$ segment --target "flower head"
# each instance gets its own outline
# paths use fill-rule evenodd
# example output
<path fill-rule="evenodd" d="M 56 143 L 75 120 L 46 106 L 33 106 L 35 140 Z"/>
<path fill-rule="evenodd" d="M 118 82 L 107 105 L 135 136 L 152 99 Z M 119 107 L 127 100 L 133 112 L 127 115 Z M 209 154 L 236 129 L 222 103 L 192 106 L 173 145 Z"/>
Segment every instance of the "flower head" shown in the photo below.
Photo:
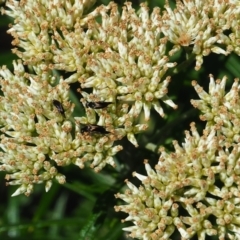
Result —
<path fill-rule="evenodd" d="M 202 87 L 200 87 L 194 80 L 192 83 L 194 87 L 200 98 L 200 100 L 191 100 L 192 105 L 200 110 L 203 113 L 200 117 L 202 121 L 207 121 L 207 127 L 215 126 L 215 127 L 219 133 L 224 136 L 223 144 L 227 145 L 234 143 L 238 143 L 240 139 L 240 132 L 239 128 L 240 124 L 239 118 L 240 118 L 239 86 L 239 80 L 236 78 L 229 92 L 225 92 L 225 87 L 227 78 L 223 76 L 223 79 L 218 79 L 214 82 L 214 78 L 211 74 L 210 76 L 209 93 L 205 92 Z"/>
<path fill-rule="evenodd" d="M 147 177 L 137 173 L 133 173 L 143 184 L 138 188 L 128 181 L 126 182 L 129 189 L 123 194 L 117 194 L 116 197 L 124 200 L 128 204 L 115 207 L 116 211 L 121 211 L 125 212 L 129 215 L 124 221 L 131 221 L 135 225 L 122 229 L 131 233 L 130 236 L 139 239 L 169 239 L 174 232 L 179 239 L 189 239 L 195 235 L 200 239 L 205 239 L 206 236 L 218 235 L 219 239 L 232 238 L 239 233 L 239 210 L 240 196 L 238 188 L 240 179 L 239 164 L 239 146 L 234 144 L 232 148 L 220 147 L 221 137 L 216 136 L 216 132 L 214 128 L 205 130 L 201 137 L 192 123 L 191 126 L 192 135 L 187 131 L 185 141 L 180 147 L 176 141 L 173 142 L 175 151 L 171 153 L 167 153 L 163 148 L 158 163 L 155 167 L 155 171 L 145 160 L 145 166 L 147 173 Z"/>
<path fill-rule="evenodd" d="M 169 62 L 168 58 L 165 54 L 166 39 L 161 38 L 161 34 L 159 18 L 159 11 L 156 7 L 150 15 L 148 9 L 143 3 L 138 14 L 135 12 L 130 3 L 126 3 L 121 16 L 119 13 L 115 4 L 111 3 L 107 8 L 102 6 L 97 9 L 102 20 L 101 25 L 93 19 L 86 21 L 89 30 L 85 33 L 79 33 L 80 38 L 92 39 L 88 41 L 88 58 L 86 62 L 85 74 L 78 78 L 82 88 L 81 92 L 88 102 L 92 98 L 99 98 L 100 101 L 107 101 L 116 103 L 114 110 L 114 103 L 109 109 L 109 115 L 102 116 L 102 112 L 98 111 L 99 119 L 108 119 L 121 135 L 125 136 L 135 145 L 137 145 L 134 135 L 140 131 L 146 129 L 146 124 L 136 124 L 136 119 L 143 110 L 145 117 L 145 121 L 149 120 L 151 108 L 154 108 L 161 116 L 165 116 L 159 101 L 160 100 L 174 108 L 178 107 L 167 97 L 167 87 L 171 79 L 164 76 L 168 68 L 176 65 Z M 87 95 L 84 91 L 85 88 L 93 88 L 92 95 Z M 66 36 L 66 40 L 71 39 Z"/>
<path fill-rule="evenodd" d="M 189 1 L 183 0 L 185 1 L 177 1 L 176 7 L 173 11 L 166 0 L 165 11 L 163 14 L 162 19 L 162 30 L 164 34 L 170 42 L 174 43 L 174 49 L 172 54 L 182 46 L 187 47 L 192 45 L 192 50 L 188 50 L 193 54 L 196 55 L 196 69 L 199 70 L 203 61 L 203 56 L 207 56 L 212 52 L 226 55 L 230 53 L 233 49 L 229 36 L 224 33 L 225 30 L 231 29 L 231 22 L 234 16 L 238 19 L 235 12 L 235 5 L 227 1 L 210 1 L 212 0 L 203 1 L 199 0 Z M 225 50 L 221 44 L 228 46 Z"/>
<path fill-rule="evenodd" d="M 0 170 L 8 172 L 6 176 L 9 185 L 21 185 L 13 195 L 17 195 L 21 193 L 30 194 L 33 189 L 33 184 L 45 183 L 47 192 L 50 189 L 52 180 L 55 179 L 60 183 L 65 183 L 65 177 L 58 172 L 58 166 L 65 166 L 72 163 L 83 168 L 87 162 L 92 161 L 91 166 L 97 171 L 101 170 L 106 164 L 110 164 L 114 166 L 113 156 L 123 148 L 120 146 L 112 146 L 117 137 L 110 134 L 107 136 L 94 136 L 81 134 L 79 127 L 70 117 L 73 112 L 74 106 L 69 100 L 69 85 L 62 79 L 56 84 L 58 79 L 47 72 L 42 72 L 40 68 L 35 68 L 38 75 L 34 74 L 26 73 L 21 62 L 14 62 L 15 71 L 13 75 L 5 66 L 0 71 L 1 78 L 0 81 L 2 93 L 0 104 L 1 117 L 0 122 L 1 140 L 0 144 L 1 152 L 1 161 Z M 55 99 L 61 104 L 64 111 L 64 115 L 58 112 L 54 104 Z"/>
<path fill-rule="evenodd" d="M 55 1 L 40 0 L 34 1 L 18 1 L 12 0 L 6 2 L 6 9 L 2 9 L 2 13 L 6 14 L 15 19 L 15 24 L 7 31 L 14 37 L 13 46 L 19 47 L 12 50 L 16 54 L 23 60 L 25 64 L 32 65 L 40 64 L 43 68 L 47 68 L 52 61 L 54 56 L 51 49 L 53 34 L 53 29 L 59 29 L 64 26 L 65 29 L 72 29 L 78 18 L 81 18 L 88 8 L 92 6 L 95 2 L 95 0 L 60 1 L 59 0 Z"/>

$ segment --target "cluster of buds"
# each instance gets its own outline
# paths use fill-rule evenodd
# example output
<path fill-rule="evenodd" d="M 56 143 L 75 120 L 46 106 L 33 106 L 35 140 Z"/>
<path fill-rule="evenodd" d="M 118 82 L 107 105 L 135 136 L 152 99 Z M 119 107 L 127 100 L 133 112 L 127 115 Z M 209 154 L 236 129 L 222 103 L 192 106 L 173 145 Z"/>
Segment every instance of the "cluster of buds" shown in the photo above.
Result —
<path fill-rule="evenodd" d="M 62 184 L 66 181 L 65 176 L 59 173 L 59 168 L 73 163 L 81 168 L 89 166 L 98 172 L 107 164 L 115 166 L 115 156 L 123 147 L 114 143 L 125 136 L 133 145 L 138 146 L 135 135 L 147 129 L 152 108 L 164 117 L 162 102 L 176 110 L 177 106 L 167 95 L 170 78 L 167 74 L 167 70 L 177 65 L 168 58 L 183 47 L 189 54 L 189 59 L 196 58 L 196 70 L 200 69 L 204 57 L 212 52 L 226 55 L 233 51 L 240 55 L 239 40 L 239 2 L 234 0 L 178 1 L 173 11 L 166 0 L 165 11 L 155 8 L 150 12 L 146 4 L 141 4 L 137 13 L 127 1 L 121 12 L 113 1 L 106 6 L 102 5 L 89 12 L 95 0 L 81 0 L 69 1 L 53 0 L 21 0 L 8 0 L 2 12 L 15 19 L 8 32 L 13 36 L 14 53 L 22 60 L 14 62 L 14 74 L 4 66 L 0 70 L 0 82 L 2 94 L 0 101 L 1 116 L 0 121 L 0 171 L 6 171 L 8 184 L 20 186 L 13 195 L 23 194 L 28 195 L 33 191 L 34 184 L 44 183 L 46 191 L 50 190 L 53 178 Z M 134 226 L 123 229 L 130 232 L 131 237 L 141 239 L 169 239 L 173 233 L 185 240 L 197 235 L 202 240 L 207 236 L 218 235 L 220 239 L 239 237 L 240 228 L 239 213 L 240 196 L 239 127 L 239 88 L 238 79 L 234 83 L 230 91 L 225 95 L 226 78 L 216 81 L 210 76 L 209 95 L 194 80 L 192 84 L 202 100 L 191 100 L 193 106 L 201 110 L 201 119 L 208 122 L 202 136 L 197 132 L 195 125 L 191 123 L 191 133 L 187 131 L 185 142 L 180 146 L 176 141 L 172 142 L 176 151 L 169 153 L 162 148 L 159 160 L 154 171 L 145 159 L 147 176 L 133 173 L 143 184 L 138 188 L 127 180 L 128 190 L 123 194 L 117 193 L 116 197 L 124 200 L 128 204 L 115 207 L 117 211 L 124 211 L 129 215 L 124 221 L 132 221 Z M 60 77 L 56 74 L 56 70 L 68 74 Z M 173 44 L 172 49 L 167 47 L 169 42 Z M 73 102 L 77 95 L 82 95 L 79 99 Z M 27 71 L 23 65 L 29 66 Z"/>
<path fill-rule="evenodd" d="M 117 193 L 116 197 L 123 200 L 128 204 L 115 207 L 116 211 L 126 212 L 129 216 L 123 221 L 131 221 L 135 225 L 123 229 L 131 233 L 128 236 L 139 239 L 170 239 L 171 235 L 177 236 L 177 239 L 189 239 L 197 235 L 198 239 L 202 240 L 209 236 L 218 236 L 219 239 L 238 239 L 240 235 L 239 209 L 240 203 L 240 193 L 239 189 L 240 181 L 240 146 L 239 142 L 240 136 L 238 124 L 239 120 L 239 92 L 240 86 L 237 78 L 234 82 L 230 91 L 225 93 L 226 76 L 215 82 L 211 74 L 210 79 L 209 94 L 206 92 L 193 80 L 193 84 L 201 100 L 192 100 L 192 104 L 203 112 L 201 119 L 207 121 L 202 137 L 198 132 L 193 122 L 191 125 L 191 134 L 187 130 L 185 133 L 186 137 L 182 147 L 175 140 L 173 143 L 175 151 L 169 153 L 160 147 L 160 154 L 159 161 L 154 170 L 145 159 L 146 176 L 134 172 L 133 175 L 139 179 L 142 183 L 141 187 L 137 187 L 127 180 L 128 190 L 123 194 Z"/>
<path fill-rule="evenodd" d="M 174 44 L 173 48 L 170 52 L 171 55 L 183 47 L 189 55 L 188 58 L 195 57 L 196 59 L 196 64 L 195 69 L 199 70 L 203 62 L 203 57 L 208 55 L 213 52 L 214 53 L 226 55 L 233 51 L 240 55 L 239 45 L 238 43 L 239 35 L 237 26 L 239 23 L 239 2 L 237 1 L 225 0 L 227 1 L 211 0 L 202 1 L 200 0 L 191 0 L 193 1 L 182 0 L 184 1 L 176 0 L 176 7 L 173 11 L 169 5 L 167 0 L 166 2 L 165 9 L 162 16 L 162 30 L 165 36 L 169 38 L 167 39 Z"/>
<path fill-rule="evenodd" d="M 167 96 L 170 77 L 165 76 L 167 69 L 173 67 L 177 64 L 169 62 L 169 58 L 165 55 L 167 39 L 161 36 L 159 9 L 155 9 L 150 15 L 147 5 L 143 4 L 137 14 L 129 2 L 124 5 L 121 15 L 116 4 L 111 3 L 107 6 L 100 6 L 88 14 L 85 14 L 94 2 L 79 0 L 73 3 L 67 2 L 38 0 L 32 6 L 32 1 L 6 1 L 6 8 L 1 11 L 14 18 L 15 22 L 8 31 L 14 38 L 13 44 L 17 47 L 12 51 L 20 57 L 22 61 L 14 62 L 14 75 L 4 66 L 0 72 L 3 95 L 1 99 L 0 109 L 3 117 L 0 121 L 1 139 L 1 163 L 0 170 L 9 172 L 6 178 L 9 185 L 20 185 L 13 196 L 23 193 L 29 196 L 35 183 L 45 183 L 47 192 L 49 190 L 53 179 L 57 179 L 59 183 L 65 183 L 65 177 L 58 172 L 58 166 L 65 166 L 73 163 L 82 169 L 85 165 L 92 167 L 97 173 L 107 164 L 115 166 L 114 156 L 122 149 L 122 145 L 115 145 L 115 141 L 126 137 L 133 145 L 138 146 L 135 135 L 147 129 L 147 122 L 150 118 L 150 111 L 153 107 L 163 118 L 164 114 L 160 101 L 174 108 L 178 107 Z M 69 97 L 73 91 L 81 95 L 80 101 L 72 102 Z M 69 73 L 69 77 L 60 77 L 53 72 L 56 70 L 63 70 Z M 138 122 L 143 111 L 145 122 Z M 29 71 L 25 71 L 23 64 L 29 66 Z M 101 17 L 101 24 L 96 20 Z M 81 113 L 80 108 L 85 108 Z M 76 84 L 80 84 L 76 90 Z"/>

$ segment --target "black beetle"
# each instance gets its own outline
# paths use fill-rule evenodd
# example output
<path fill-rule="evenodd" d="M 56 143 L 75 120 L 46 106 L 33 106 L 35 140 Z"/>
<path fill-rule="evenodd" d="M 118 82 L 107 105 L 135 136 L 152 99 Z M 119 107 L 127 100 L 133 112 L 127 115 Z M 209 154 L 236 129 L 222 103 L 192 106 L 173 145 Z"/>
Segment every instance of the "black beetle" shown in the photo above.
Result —
<path fill-rule="evenodd" d="M 57 109 L 60 114 L 65 118 L 65 111 L 62 105 L 62 103 L 57 100 L 53 100 L 53 102 L 52 100 L 53 104 Z"/>
<path fill-rule="evenodd" d="M 111 133 L 108 131 L 102 126 L 97 125 L 93 124 L 88 124 L 90 125 L 87 125 L 82 128 L 81 127 L 81 131 L 82 135 L 84 133 L 97 133 L 104 134 Z"/>
<path fill-rule="evenodd" d="M 112 102 L 106 102 L 101 101 L 97 102 L 87 102 L 86 105 L 87 108 L 100 109 L 107 107 L 109 104 L 112 104 Z"/>

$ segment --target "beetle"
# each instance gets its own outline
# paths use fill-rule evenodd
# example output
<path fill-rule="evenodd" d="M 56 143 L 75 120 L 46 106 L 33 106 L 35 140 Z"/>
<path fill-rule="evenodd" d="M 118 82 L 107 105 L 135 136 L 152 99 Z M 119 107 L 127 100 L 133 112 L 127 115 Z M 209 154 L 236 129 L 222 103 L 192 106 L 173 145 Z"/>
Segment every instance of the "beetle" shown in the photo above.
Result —
<path fill-rule="evenodd" d="M 65 118 L 65 111 L 63 107 L 61 102 L 57 100 L 54 99 L 52 102 L 53 102 L 53 104 L 57 109 L 60 114 Z"/>
<path fill-rule="evenodd" d="M 112 104 L 112 102 L 106 102 L 101 101 L 97 102 L 87 102 L 86 105 L 87 108 L 100 109 L 105 108 L 110 104 Z"/>
<path fill-rule="evenodd" d="M 111 133 L 108 131 L 102 126 L 97 125 L 93 124 L 88 124 L 90 125 L 87 125 L 82 128 L 81 127 L 81 132 L 82 134 L 87 133 L 97 133 L 104 134 Z"/>

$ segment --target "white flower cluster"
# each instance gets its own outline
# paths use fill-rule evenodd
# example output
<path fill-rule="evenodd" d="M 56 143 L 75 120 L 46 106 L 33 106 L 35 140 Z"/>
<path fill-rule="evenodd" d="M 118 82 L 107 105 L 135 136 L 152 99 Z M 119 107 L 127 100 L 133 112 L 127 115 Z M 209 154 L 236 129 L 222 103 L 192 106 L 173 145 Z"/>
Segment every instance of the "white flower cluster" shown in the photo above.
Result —
<path fill-rule="evenodd" d="M 79 126 L 74 124 L 69 120 L 74 108 L 74 104 L 69 103 L 69 86 L 62 78 L 55 86 L 51 86 L 57 81 L 50 74 L 37 72 L 42 76 L 45 75 L 45 79 L 33 74 L 25 73 L 23 65 L 19 62 L 14 64 L 14 75 L 7 69 L 3 67 L 0 71 L 1 78 L 0 82 L 2 89 L 4 95 L 0 97 L 0 105 L 1 117 L 0 121 L 1 131 L 1 139 L 0 148 L 2 149 L 0 170 L 8 172 L 6 178 L 9 185 L 21 185 L 13 195 L 14 196 L 24 192 L 27 196 L 31 193 L 34 184 L 46 182 L 46 192 L 50 189 L 53 178 L 60 183 L 65 183 L 65 177 L 58 172 L 56 166 L 65 166 L 74 163 L 82 169 L 86 161 L 92 161 L 91 167 L 96 167 L 96 171 L 104 167 L 107 163 L 114 166 L 113 156 L 123 148 L 120 146 L 113 146 L 114 137 L 101 136 L 95 139 L 88 135 L 81 134 Z M 64 112 L 60 112 L 54 103 L 59 102 Z"/>
<path fill-rule="evenodd" d="M 93 1 L 50 1 L 38 0 L 34 2 L 30 1 L 17 1 L 11 0 L 6 3 L 7 9 L 1 11 L 14 18 L 14 23 L 8 31 L 14 38 L 15 52 L 30 69 L 29 73 L 25 72 L 22 63 L 14 63 L 14 74 L 4 67 L 0 71 L 3 96 L 1 98 L 0 110 L 3 117 L 0 121 L 1 139 L 1 170 L 9 172 L 7 176 L 8 184 L 21 185 L 14 195 L 22 193 L 29 195 L 35 183 L 46 182 L 46 191 L 50 188 L 52 179 L 56 178 L 61 184 L 65 181 L 64 177 L 58 173 L 57 166 L 64 166 L 72 163 L 82 168 L 89 163 L 95 171 L 99 171 L 107 164 L 115 166 L 114 156 L 118 151 L 122 150 L 122 146 L 113 143 L 126 136 L 134 145 L 139 146 L 134 135 L 147 129 L 147 122 L 139 123 L 138 118 L 143 111 L 145 116 L 145 121 L 149 121 L 151 108 L 155 109 L 162 117 L 164 113 L 160 100 L 174 108 L 178 107 L 167 97 L 167 88 L 171 78 L 165 76 L 167 69 L 175 66 L 175 63 L 170 63 L 166 54 L 166 38 L 161 37 L 159 12 L 157 8 L 150 14 L 146 5 L 142 4 L 139 13 L 135 13 L 130 3 L 126 3 L 121 14 L 114 3 L 96 8 L 93 12 L 85 15 L 88 8 L 92 5 Z M 69 99 L 72 84 L 80 83 L 78 91 L 82 96 L 81 102 L 85 109 L 86 115 L 73 117 L 73 110 L 81 106 L 72 104 Z M 54 70 L 63 70 L 71 74 L 68 78 L 53 77 Z M 101 17 L 101 24 L 96 20 Z"/>
<path fill-rule="evenodd" d="M 238 144 L 240 140 L 240 116 L 239 83 L 239 79 L 235 79 L 235 80 L 230 91 L 226 93 L 225 88 L 227 78 L 224 76 L 222 80 L 218 79 L 215 83 L 213 76 L 210 74 L 209 94 L 207 93 L 194 81 L 192 83 L 199 96 L 202 100 L 191 100 L 192 105 L 200 110 L 203 113 L 200 117 L 202 121 L 207 121 L 207 128 L 214 126 L 219 134 L 223 135 L 223 146 L 229 147 L 233 144 Z"/>
<path fill-rule="evenodd" d="M 190 1 L 186 0 L 181 1 L 177 0 L 176 3 L 176 8 L 172 9 L 171 8 L 166 0 L 165 10 L 162 17 L 163 22 L 162 25 L 162 30 L 164 34 L 174 45 L 172 52 L 172 54 L 182 47 L 185 47 L 187 52 L 196 57 L 196 65 L 195 69 L 199 70 L 203 62 L 203 56 L 207 56 L 212 52 L 227 55 L 234 50 L 238 55 L 240 54 L 238 41 L 239 37 L 238 29 L 240 5 L 238 1 L 224 0 L 226 1 L 212 0 L 194 0 Z"/>
<path fill-rule="evenodd" d="M 125 212 L 129 215 L 124 221 L 132 221 L 135 225 L 124 229 L 125 231 L 129 231 L 131 237 L 139 239 L 169 239 L 173 233 L 180 239 L 189 239 L 196 235 L 202 240 L 209 236 L 217 235 L 219 239 L 238 239 L 240 230 L 240 194 L 239 190 L 240 178 L 240 162 L 239 127 L 236 126 L 239 121 L 239 85 L 238 80 L 235 80 L 230 91 L 226 93 L 225 89 L 226 77 L 215 82 L 211 74 L 210 79 L 209 94 L 204 91 L 200 86 L 193 82 L 194 87 L 202 100 L 192 100 L 192 103 L 204 113 L 202 119 L 207 121 L 207 125 L 201 137 L 197 131 L 194 124 L 191 124 L 191 135 L 187 130 L 185 140 L 181 148 L 175 140 L 173 143 L 175 151 L 171 153 L 167 153 L 162 147 L 158 164 L 155 167 L 154 171 L 146 160 L 145 165 L 147 173 L 147 177 L 134 172 L 134 175 L 142 182 L 142 186 L 138 188 L 128 181 L 127 182 L 128 190 L 123 194 L 117 194 L 116 197 L 124 200 L 128 204 L 115 207 L 116 211 L 121 211 Z"/>

